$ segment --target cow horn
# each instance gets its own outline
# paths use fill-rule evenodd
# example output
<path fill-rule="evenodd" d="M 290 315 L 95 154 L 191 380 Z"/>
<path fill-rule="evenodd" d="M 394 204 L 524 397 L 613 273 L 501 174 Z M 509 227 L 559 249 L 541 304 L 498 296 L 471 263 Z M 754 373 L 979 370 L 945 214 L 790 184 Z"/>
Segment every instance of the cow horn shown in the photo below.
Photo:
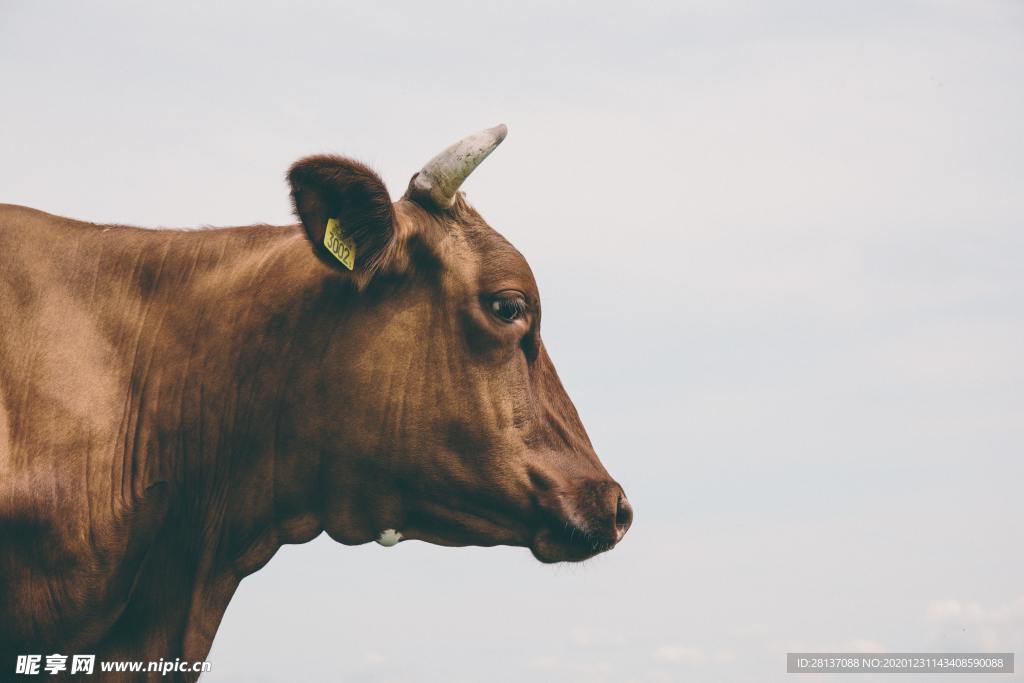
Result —
<path fill-rule="evenodd" d="M 427 200 L 438 208 L 449 208 L 453 203 L 459 187 L 472 172 L 503 140 L 507 134 L 507 128 L 503 123 L 494 127 L 472 134 L 451 145 L 428 162 L 412 179 L 407 193 L 410 197 L 421 200 Z"/>

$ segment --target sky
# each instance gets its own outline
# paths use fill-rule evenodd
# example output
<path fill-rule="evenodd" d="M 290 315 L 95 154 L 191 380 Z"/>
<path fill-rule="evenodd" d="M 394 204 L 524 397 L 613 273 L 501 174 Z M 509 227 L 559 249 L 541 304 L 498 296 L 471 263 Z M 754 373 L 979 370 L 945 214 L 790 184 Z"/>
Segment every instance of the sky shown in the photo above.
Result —
<path fill-rule="evenodd" d="M 540 566 L 524 548 L 448 549 L 417 543 L 344 547 L 326 538 L 283 548 L 267 567 L 243 581 L 219 629 L 204 682 L 317 681 L 461 683 L 531 681 L 623 682 L 784 680 L 788 651 L 1024 651 L 1024 549 L 1021 536 L 1024 466 L 1024 4 L 1008 0 L 711 2 L 69 3 L 2 1 L 0 5 L 0 200 L 93 221 L 168 226 L 292 223 L 284 171 L 308 152 L 344 153 L 378 168 L 395 198 L 427 158 L 467 133 L 504 121 L 510 136 L 464 185 L 469 201 L 527 256 L 542 290 L 545 343 L 606 467 L 624 486 L 636 511 L 635 524 L 619 548 L 582 565 Z M 798 681 L 842 681 L 842 676 L 800 675 Z"/>

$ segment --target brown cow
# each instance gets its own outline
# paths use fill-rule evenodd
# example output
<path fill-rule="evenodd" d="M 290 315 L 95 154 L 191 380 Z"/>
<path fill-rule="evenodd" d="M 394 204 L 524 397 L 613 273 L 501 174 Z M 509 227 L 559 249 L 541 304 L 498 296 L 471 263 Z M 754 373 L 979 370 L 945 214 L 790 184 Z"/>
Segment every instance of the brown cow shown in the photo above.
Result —
<path fill-rule="evenodd" d="M 541 343 L 538 291 L 528 264 L 463 198 L 460 183 L 506 136 L 502 125 L 451 145 L 414 176 L 404 197 L 393 204 L 380 178 L 361 163 L 335 156 L 314 156 L 295 163 L 287 174 L 300 225 L 191 230 L 153 230 L 83 223 L 16 206 L 0 206 L 0 652 L 4 677 L 14 672 L 15 654 L 95 653 L 98 660 L 204 659 L 238 582 L 267 563 L 282 544 L 307 542 L 324 531 L 345 545 L 417 539 L 443 545 L 527 545 L 541 562 L 584 559 L 616 545 L 633 517 L 621 488 L 602 467 Z"/>

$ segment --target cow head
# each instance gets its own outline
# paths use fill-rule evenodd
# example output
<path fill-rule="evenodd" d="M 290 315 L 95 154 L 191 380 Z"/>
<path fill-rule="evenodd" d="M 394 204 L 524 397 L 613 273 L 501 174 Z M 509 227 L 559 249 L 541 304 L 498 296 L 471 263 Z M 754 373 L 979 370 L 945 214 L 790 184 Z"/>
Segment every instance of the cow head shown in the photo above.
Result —
<path fill-rule="evenodd" d="M 521 254 L 485 222 L 457 190 L 465 178 L 505 137 L 506 127 L 499 126 L 468 137 L 446 149 L 414 176 L 405 195 L 393 204 L 380 178 L 365 166 L 343 157 L 315 156 L 298 161 L 288 172 L 295 208 L 321 266 L 311 263 L 323 285 L 315 313 L 325 334 L 318 341 L 316 373 L 298 383 L 295 424 L 304 448 L 318 452 L 324 526 L 334 539 L 347 543 L 417 539 L 443 545 L 527 545 L 541 562 L 584 559 L 614 546 L 629 529 L 633 514 L 622 490 L 599 462 L 576 411 L 559 380 L 540 336 L 541 304 L 533 274 Z"/>

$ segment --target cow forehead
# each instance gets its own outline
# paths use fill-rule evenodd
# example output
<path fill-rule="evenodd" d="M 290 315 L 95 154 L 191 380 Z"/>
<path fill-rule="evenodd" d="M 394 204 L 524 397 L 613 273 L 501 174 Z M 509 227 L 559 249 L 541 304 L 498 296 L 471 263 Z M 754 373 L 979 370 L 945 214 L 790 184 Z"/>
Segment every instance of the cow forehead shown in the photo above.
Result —
<path fill-rule="evenodd" d="M 474 254 L 482 287 L 486 289 L 496 289 L 510 288 L 519 289 L 532 296 L 536 297 L 536 286 L 532 271 L 523 255 L 505 238 L 488 224 L 460 195 L 453 209 L 454 218 Z"/>
<path fill-rule="evenodd" d="M 538 295 L 532 271 L 527 262 L 520 252 L 496 232 L 492 231 L 492 236 L 473 242 L 474 250 L 478 259 L 478 277 L 482 288 L 497 291 L 504 289 L 515 289 L 520 290 L 534 298 Z"/>
<path fill-rule="evenodd" d="M 405 224 L 403 232 L 418 232 L 424 243 L 429 245 L 448 270 L 460 273 L 484 290 L 519 289 L 536 301 L 537 286 L 530 266 L 521 253 L 506 239 L 489 225 L 465 200 L 460 193 L 451 210 L 442 216 L 428 212 L 415 205 L 400 206 L 397 212 Z"/>

